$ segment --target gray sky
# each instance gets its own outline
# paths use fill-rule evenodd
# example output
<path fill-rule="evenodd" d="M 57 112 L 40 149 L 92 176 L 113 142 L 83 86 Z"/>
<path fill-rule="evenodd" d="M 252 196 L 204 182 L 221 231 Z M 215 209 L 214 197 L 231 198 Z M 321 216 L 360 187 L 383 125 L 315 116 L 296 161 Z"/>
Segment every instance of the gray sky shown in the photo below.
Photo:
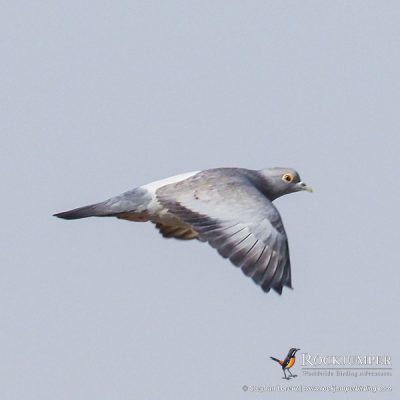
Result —
<path fill-rule="evenodd" d="M 258 395 L 241 391 L 243 384 L 275 385 L 280 384 L 394 385 L 394 378 L 299 378 L 286 383 L 269 356 L 284 356 L 290 347 L 300 347 L 304 352 L 324 354 L 388 354 L 398 360 L 398 201 L 399 197 L 398 168 L 400 84 L 400 4 L 393 1 L 231 1 L 5 2 L 0 15 L 1 51 L 1 162 L 2 203 L 0 308 L 0 398 L 7 399 L 246 399 Z M 52 213 L 102 200 L 147 182 L 183 172 L 220 166 L 236 166 L 259 169 L 274 166 L 294 166 L 316 193 L 297 193 L 277 200 L 290 241 L 294 290 L 284 290 L 283 295 L 266 294 L 206 244 L 164 240 L 151 225 L 107 219 L 91 219 L 68 222 L 51 217 Z"/>

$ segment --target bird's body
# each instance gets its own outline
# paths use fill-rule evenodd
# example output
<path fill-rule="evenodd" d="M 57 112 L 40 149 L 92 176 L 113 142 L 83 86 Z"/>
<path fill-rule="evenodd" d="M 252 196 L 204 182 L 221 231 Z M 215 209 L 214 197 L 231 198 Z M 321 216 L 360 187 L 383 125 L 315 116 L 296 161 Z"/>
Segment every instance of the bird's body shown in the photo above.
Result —
<path fill-rule="evenodd" d="M 284 360 L 280 360 L 274 357 L 270 357 L 272 360 L 278 362 L 282 368 L 282 369 L 284 373 L 284 379 L 289 379 L 286 375 L 286 371 L 288 371 L 290 375 L 290 377 L 297 377 L 291 373 L 290 368 L 292 368 L 295 363 L 295 356 L 296 352 L 301 349 L 291 348 L 288 353 Z"/>
<path fill-rule="evenodd" d="M 178 175 L 139 187 L 102 202 L 54 215 L 66 219 L 75 219 L 93 216 L 111 216 L 137 222 L 152 221 L 164 237 L 186 240 L 196 239 L 207 242 L 224 257 L 229 259 L 235 265 L 241 267 L 244 273 L 249 276 L 266 291 L 273 289 L 281 294 L 283 286 L 291 287 L 291 276 L 287 237 L 279 214 L 271 201 L 287 193 L 309 189 L 300 179 L 296 171 L 286 168 L 275 168 L 258 171 L 239 168 L 218 168 Z"/>

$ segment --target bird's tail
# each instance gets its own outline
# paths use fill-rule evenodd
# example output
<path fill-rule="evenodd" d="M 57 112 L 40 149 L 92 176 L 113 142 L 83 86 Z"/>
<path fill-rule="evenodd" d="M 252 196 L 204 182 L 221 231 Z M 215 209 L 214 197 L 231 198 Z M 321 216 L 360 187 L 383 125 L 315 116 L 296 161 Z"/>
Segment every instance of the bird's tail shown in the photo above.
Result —
<path fill-rule="evenodd" d="M 272 357 L 270 357 L 271 359 L 279 363 L 280 363 L 280 360 L 276 358 Z"/>
<path fill-rule="evenodd" d="M 111 198 L 105 201 L 55 214 L 53 215 L 59 218 L 70 220 L 90 217 L 95 216 L 99 217 L 112 216 L 117 216 L 122 213 L 131 212 L 142 212 L 146 210 L 148 205 L 152 201 L 152 196 L 145 190 L 141 188 L 137 188 L 132 190 Z"/>
<path fill-rule="evenodd" d="M 95 216 L 110 216 L 115 215 L 115 212 L 110 212 L 111 210 L 102 203 L 98 203 L 90 205 L 81 207 L 67 211 L 54 214 L 56 217 L 68 220 L 78 219 L 90 217 Z"/>

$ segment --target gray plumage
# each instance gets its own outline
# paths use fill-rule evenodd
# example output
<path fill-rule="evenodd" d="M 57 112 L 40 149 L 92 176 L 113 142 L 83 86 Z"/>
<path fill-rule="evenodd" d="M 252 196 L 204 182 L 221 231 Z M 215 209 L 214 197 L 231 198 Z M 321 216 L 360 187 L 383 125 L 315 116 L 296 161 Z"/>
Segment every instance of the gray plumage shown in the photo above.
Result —
<path fill-rule="evenodd" d="M 101 203 L 96 204 L 61 213 L 54 215 L 66 219 L 74 219 L 92 216 L 112 216 L 133 221 L 152 221 L 164 237 L 168 238 L 172 237 L 185 240 L 196 239 L 207 242 L 218 251 L 221 256 L 230 260 L 266 292 L 272 288 L 281 295 L 283 286 L 291 287 L 291 272 L 287 237 L 278 211 L 272 203 L 278 197 L 293 192 L 311 189 L 303 183 L 295 170 L 287 168 L 274 168 L 258 171 L 236 168 L 220 168 L 185 174 L 139 187 Z"/>

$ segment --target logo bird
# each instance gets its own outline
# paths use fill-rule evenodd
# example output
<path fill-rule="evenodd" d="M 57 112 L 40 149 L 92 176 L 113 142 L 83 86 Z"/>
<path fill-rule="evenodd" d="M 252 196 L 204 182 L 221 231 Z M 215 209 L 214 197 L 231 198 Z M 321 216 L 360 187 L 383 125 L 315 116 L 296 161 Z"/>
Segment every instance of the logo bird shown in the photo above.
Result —
<path fill-rule="evenodd" d="M 288 353 L 284 360 L 280 360 L 274 357 L 270 357 L 272 360 L 278 362 L 282 368 L 282 369 L 284 373 L 284 377 L 281 379 L 287 379 L 287 380 L 291 378 L 297 377 L 297 375 L 293 375 L 290 370 L 290 368 L 292 368 L 295 363 L 295 353 L 301 349 L 295 348 L 291 348 Z M 287 377 L 286 372 L 287 370 L 291 377 Z"/>

